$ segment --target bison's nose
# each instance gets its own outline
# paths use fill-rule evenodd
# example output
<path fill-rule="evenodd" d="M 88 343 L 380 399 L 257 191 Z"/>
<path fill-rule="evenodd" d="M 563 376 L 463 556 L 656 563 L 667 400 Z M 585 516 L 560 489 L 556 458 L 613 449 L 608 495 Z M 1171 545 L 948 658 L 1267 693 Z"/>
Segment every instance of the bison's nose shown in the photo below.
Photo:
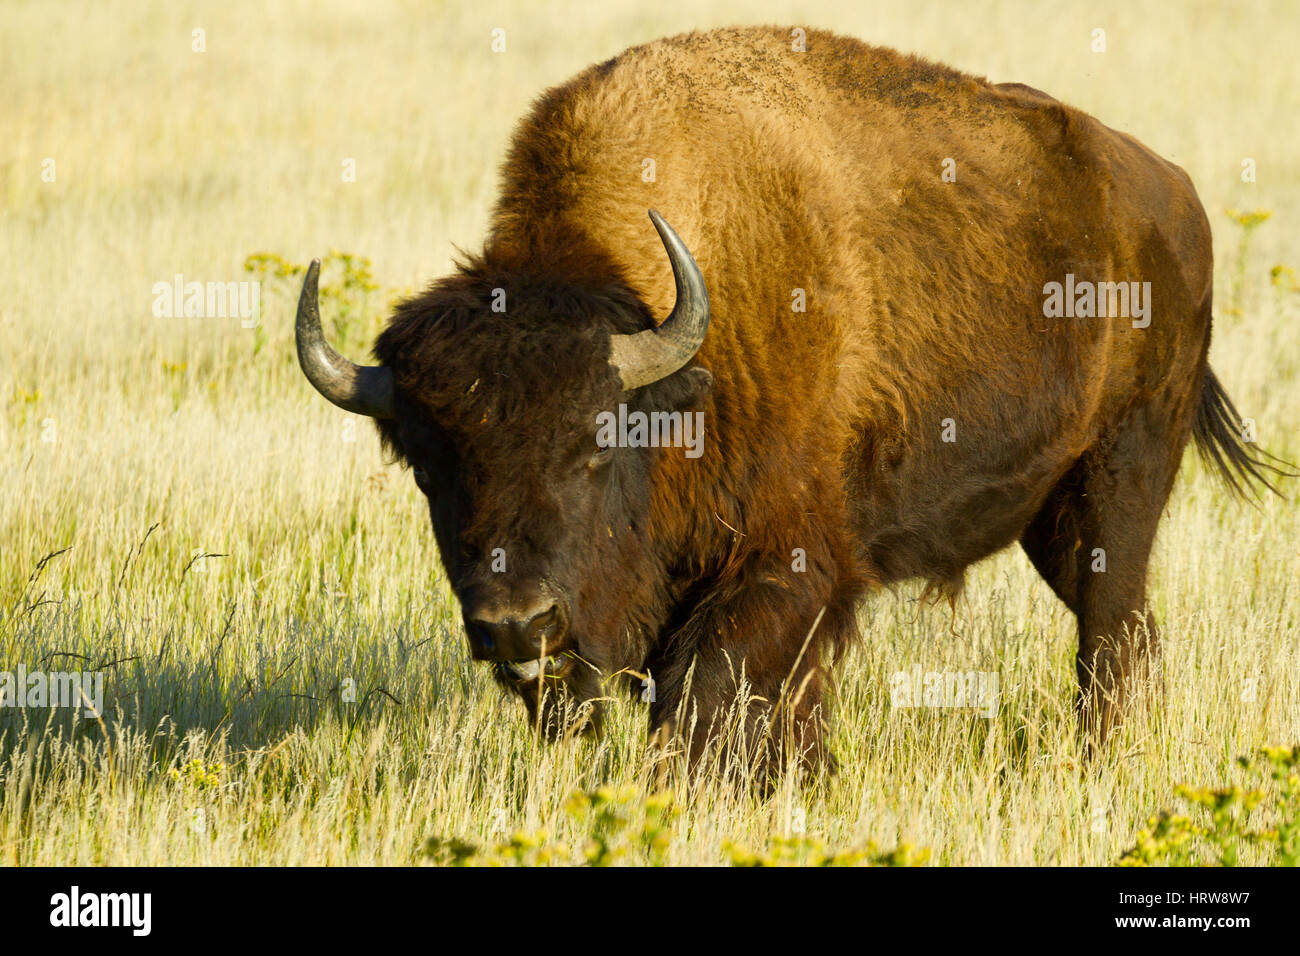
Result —
<path fill-rule="evenodd" d="M 480 660 L 505 661 L 533 660 L 559 652 L 564 627 L 563 614 L 558 604 L 545 602 L 537 608 L 521 611 L 514 608 L 489 607 L 476 609 L 472 615 L 467 615 L 467 626 L 472 658 Z"/>

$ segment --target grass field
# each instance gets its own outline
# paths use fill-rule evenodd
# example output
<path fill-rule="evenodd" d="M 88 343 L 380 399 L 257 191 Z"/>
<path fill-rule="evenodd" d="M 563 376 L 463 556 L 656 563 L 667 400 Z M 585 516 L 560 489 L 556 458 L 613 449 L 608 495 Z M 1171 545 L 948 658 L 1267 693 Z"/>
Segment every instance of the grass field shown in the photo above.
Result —
<path fill-rule="evenodd" d="M 941 864 L 1108 864 L 1118 859 L 1151 812 L 1176 805 L 1175 784 L 1225 785 L 1239 778 L 1233 759 L 1261 745 L 1300 743 L 1300 518 L 1294 503 L 1270 497 L 1254 508 L 1235 503 L 1189 452 L 1158 541 L 1151 594 L 1166 645 L 1166 707 L 1131 721 L 1092 772 L 1080 773 L 1073 715 L 1075 623 L 1016 550 L 974 568 L 957 609 L 921 605 L 919 587 L 879 594 L 861 609 L 865 640 L 842 667 L 832 720 L 840 775 L 804 786 L 789 780 L 768 800 L 710 782 L 675 792 L 676 820 L 643 840 L 645 705 L 619 702 L 603 739 L 539 746 L 521 714 L 469 660 L 456 607 L 441 577 L 422 499 L 407 474 L 385 464 L 372 428 L 325 403 L 299 375 L 292 354 L 292 283 L 267 282 L 258 329 L 231 319 L 155 317 L 155 282 L 244 280 L 245 257 L 266 251 L 300 264 L 333 248 L 370 258 L 375 282 L 342 291 L 354 309 L 345 336 L 359 360 L 392 298 L 448 270 L 454 244 L 473 249 L 483 236 L 499 160 L 515 121 L 538 91 L 632 44 L 692 28 L 759 20 L 826 27 L 1046 90 L 1133 134 L 1189 171 L 1214 224 L 1218 282 L 1213 366 L 1266 449 L 1300 461 L 1300 294 L 1285 267 L 1300 271 L 1300 98 L 1292 51 L 1300 20 L 1293 3 L 961 3 L 580 3 L 158 3 L 8 2 L 0 15 L 0 670 L 104 670 L 102 721 L 51 709 L 0 710 L 0 864 L 402 864 L 426 861 L 430 837 L 491 846 L 520 831 L 550 836 L 492 857 L 566 861 L 603 832 L 621 861 L 715 864 L 805 838 L 835 850 L 913 844 Z M 890 708 L 889 675 L 914 669 L 997 672 L 1003 693 L 998 715 Z M 607 785 L 630 788 L 625 832 L 570 795 Z M 1226 211 L 1272 213 L 1249 232 Z M 1107 52 L 1091 52 L 1093 28 L 1106 30 Z M 1242 182 L 1243 159 L 1254 159 L 1257 182 Z M 491 52 L 496 27 L 506 30 L 506 52 Z"/>

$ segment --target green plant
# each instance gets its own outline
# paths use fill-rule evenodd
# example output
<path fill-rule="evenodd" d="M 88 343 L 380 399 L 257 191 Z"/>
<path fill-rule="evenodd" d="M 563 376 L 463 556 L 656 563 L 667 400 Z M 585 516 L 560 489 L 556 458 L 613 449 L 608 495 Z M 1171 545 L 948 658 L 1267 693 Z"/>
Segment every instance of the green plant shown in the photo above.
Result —
<path fill-rule="evenodd" d="M 1243 314 L 1242 293 L 1249 247 L 1253 232 L 1272 216 L 1270 210 L 1257 210 L 1245 212 L 1234 209 L 1227 209 L 1227 215 L 1240 228 L 1231 281 L 1229 304 L 1224 311 L 1228 315 L 1239 317 Z"/>
<path fill-rule="evenodd" d="M 802 837 L 773 837 L 763 852 L 753 852 L 729 841 L 723 847 L 734 867 L 770 867 L 793 866 L 830 867 L 865 865 L 892 867 L 922 866 L 929 860 L 930 852 L 928 848 L 916 848 L 908 843 L 902 843 L 892 850 L 883 851 L 872 841 L 864 848 L 835 850 L 827 848 L 823 841 Z"/>
<path fill-rule="evenodd" d="M 363 354 L 368 351 L 383 319 L 383 308 L 391 297 L 379 297 L 380 287 L 374 279 L 370 257 L 332 250 L 322 259 L 319 298 L 322 317 L 328 325 L 331 344 L 343 354 Z M 296 301 L 307 266 L 293 263 L 277 253 L 254 253 L 245 258 L 243 269 L 261 283 L 263 300 L 280 299 L 290 308 Z M 258 355 L 267 344 L 269 335 L 264 321 L 254 332 L 254 356 Z"/>
<path fill-rule="evenodd" d="M 168 778 L 179 786 L 199 791 L 214 790 L 220 786 L 222 775 L 225 769 L 223 764 L 217 763 L 205 766 L 201 759 L 195 758 L 187 763 L 168 771 Z"/>
<path fill-rule="evenodd" d="M 15 384 L 9 402 L 10 414 L 18 428 L 25 425 L 28 420 L 29 414 L 40 401 L 42 396 L 39 389 L 29 391 Z"/>
<path fill-rule="evenodd" d="M 609 866 L 625 856 L 630 848 L 619 838 L 628 837 L 643 850 L 653 865 L 662 865 L 670 837 L 671 824 L 676 815 L 669 793 L 654 794 L 638 801 L 636 789 L 630 785 L 617 788 L 605 786 L 591 792 L 576 792 L 566 801 L 565 809 L 574 818 L 587 821 L 587 838 L 583 847 L 583 856 L 589 866 Z"/>
<path fill-rule="evenodd" d="M 574 791 L 564 803 L 564 811 L 577 822 L 586 836 L 579 848 L 552 841 L 548 831 L 518 832 L 508 840 L 485 847 L 454 838 L 431 837 L 425 844 L 425 854 L 440 864 L 458 866 L 543 865 L 552 863 L 573 865 L 608 866 L 629 858 L 633 851 L 640 851 L 644 861 L 654 865 L 663 865 L 671 834 L 671 825 L 676 816 L 670 793 L 657 793 L 638 799 L 638 790 L 629 784 L 621 787 L 604 786 L 590 792 Z"/>
<path fill-rule="evenodd" d="M 1300 282 L 1295 271 L 1291 268 L 1280 264 L 1275 264 L 1270 271 L 1270 283 L 1281 293 L 1300 293 Z"/>
<path fill-rule="evenodd" d="M 425 855 L 438 864 L 455 866 L 568 865 L 608 866 L 623 862 L 664 865 L 671 840 L 673 823 L 678 814 L 667 791 L 639 798 L 636 787 L 625 785 L 620 787 L 604 786 L 590 792 L 574 791 L 564 803 L 564 810 L 578 825 L 585 838 L 577 846 L 551 840 L 548 831 L 518 832 L 506 841 L 483 847 L 455 838 L 431 837 L 425 844 Z M 733 866 L 750 867 L 787 866 L 921 866 L 930 858 L 928 849 L 916 849 L 905 843 L 883 853 L 873 842 L 863 849 L 829 850 L 819 839 L 774 837 L 761 853 L 752 852 L 728 841 L 721 846 Z"/>
<path fill-rule="evenodd" d="M 1147 827 L 1139 831 L 1134 844 L 1119 860 L 1120 866 L 1143 866 L 1163 863 L 1174 867 L 1206 863 L 1222 866 L 1236 866 L 1247 847 L 1271 848 L 1273 865 L 1296 866 L 1300 859 L 1300 747 L 1262 747 L 1255 756 L 1239 757 L 1238 764 L 1259 785 L 1250 790 L 1234 785 L 1216 789 L 1179 785 L 1174 793 L 1189 806 L 1186 814 L 1166 810 L 1148 818 Z M 1267 817 L 1269 825 L 1251 825 L 1253 812 Z"/>

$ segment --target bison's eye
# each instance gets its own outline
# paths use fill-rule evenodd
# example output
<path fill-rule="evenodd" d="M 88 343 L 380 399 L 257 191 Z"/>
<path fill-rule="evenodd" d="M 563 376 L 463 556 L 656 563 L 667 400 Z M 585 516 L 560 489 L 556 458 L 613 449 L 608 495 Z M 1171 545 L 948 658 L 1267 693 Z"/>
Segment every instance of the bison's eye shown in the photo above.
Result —
<path fill-rule="evenodd" d="M 599 468 L 610 462 L 614 450 L 613 446 L 599 447 L 590 457 L 587 463 L 587 469 L 594 470 Z"/>
<path fill-rule="evenodd" d="M 428 476 L 424 469 L 415 466 L 412 473 L 415 481 L 420 490 L 427 492 L 429 484 Z"/>

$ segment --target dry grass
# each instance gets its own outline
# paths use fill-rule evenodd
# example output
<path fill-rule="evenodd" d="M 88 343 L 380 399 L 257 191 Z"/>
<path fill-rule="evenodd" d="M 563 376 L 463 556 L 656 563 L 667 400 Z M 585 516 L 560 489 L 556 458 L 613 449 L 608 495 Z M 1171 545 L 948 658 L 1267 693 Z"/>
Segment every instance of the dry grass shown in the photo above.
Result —
<path fill-rule="evenodd" d="M 1252 237 L 1237 315 L 1220 317 L 1212 362 L 1264 445 L 1297 461 L 1300 296 L 1269 286 L 1270 266 L 1300 266 L 1293 238 L 1300 207 L 1300 90 L 1291 80 L 1297 17 L 1290 4 L 1051 5 L 771 4 L 472 4 L 437 10 L 416 3 L 7 4 L 0 26 L 0 476 L 0 670 L 109 662 L 104 723 L 71 721 L 65 712 L 0 710 L 0 861 L 7 863 L 412 863 L 431 834 L 485 841 L 501 826 L 583 840 L 582 819 L 561 812 L 568 794 L 605 783 L 645 785 L 643 706 L 620 703 L 604 740 L 540 747 L 481 670 L 470 666 L 415 486 L 383 463 L 373 434 L 315 396 L 292 367 L 288 296 L 268 296 L 260 333 L 231 320 L 154 318 L 151 286 L 179 272 L 197 280 L 237 280 L 246 254 L 272 249 L 300 262 L 334 247 L 369 255 L 385 290 L 410 288 L 447 269 L 454 242 L 471 248 L 483 231 L 499 158 L 514 121 L 540 89 L 628 45 L 687 28 L 761 19 L 826 26 L 1048 90 L 1133 133 L 1191 173 L 1216 228 L 1221 304 L 1227 301 L 1238 233 L 1225 208 L 1273 210 Z M 1297 656 L 1300 521 L 1294 504 L 1270 498 L 1257 510 L 1234 504 L 1189 455 L 1157 547 L 1153 600 L 1166 637 L 1168 698 L 1163 715 L 1134 720 L 1093 774 L 1078 773 L 1072 715 L 1074 623 L 1016 551 L 976 568 L 956 612 L 919 606 L 916 588 L 879 596 L 862 610 L 866 640 L 841 670 L 833 736 L 843 769 L 832 783 L 785 787 L 768 802 L 710 784 L 686 795 L 665 851 L 669 863 L 721 863 L 726 842 L 760 848 L 806 813 L 807 833 L 833 846 L 923 844 L 940 864 L 1112 862 L 1150 810 L 1170 803 L 1174 783 L 1224 781 L 1234 754 L 1300 738 Z M 915 669 L 997 671 L 1004 691 L 998 717 L 889 708 L 888 675 Z M 224 765 L 213 780 L 167 773 L 193 760 Z M 1089 53 L 1089 30 L 1106 28 L 1111 52 Z M 489 31 L 506 27 L 508 53 L 490 53 Z M 345 677 L 356 681 L 358 705 L 332 694 Z M 1258 160 L 1258 184 L 1240 182 L 1242 157 Z M 341 183 L 342 158 L 357 158 L 358 182 Z M 192 28 L 206 28 L 207 53 L 190 52 Z M 68 546 L 29 587 L 41 557 Z M 44 158 L 56 160 L 57 181 L 41 182 Z"/>

